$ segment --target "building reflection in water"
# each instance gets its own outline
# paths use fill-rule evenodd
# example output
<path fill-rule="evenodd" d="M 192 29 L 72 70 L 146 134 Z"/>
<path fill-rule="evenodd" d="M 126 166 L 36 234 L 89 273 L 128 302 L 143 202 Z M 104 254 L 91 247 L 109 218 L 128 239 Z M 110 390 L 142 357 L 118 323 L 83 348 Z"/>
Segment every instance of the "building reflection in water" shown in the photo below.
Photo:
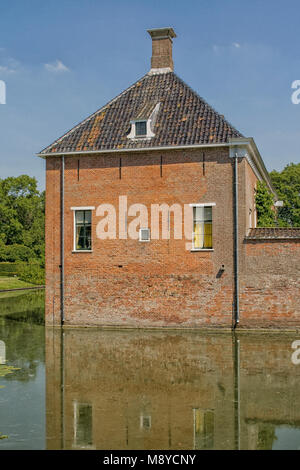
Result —
<path fill-rule="evenodd" d="M 84 403 L 79 403 L 76 401 L 73 403 L 74 407 L 74 448 L 93 448 L 93 430 L 92 421 L 93 411 L 92 404 Z"/>
<path fill-rule="evenodd" d="M 98 329 L 54 329 L 47 327 L 46 332 L 46 365 L 47 449 L 271 449 L 275 447 L 288 447 L 292 434 L 294 447 L 300 446 L 300 406 L 299 390 L 300 368 L 291 363 L 291 343 L 296 338 L 285 335 L 271 335 L 239 334 L 238 338 L 230 333 L 206 334 L 195 332 L 123 331 L 106 331 Z"/>

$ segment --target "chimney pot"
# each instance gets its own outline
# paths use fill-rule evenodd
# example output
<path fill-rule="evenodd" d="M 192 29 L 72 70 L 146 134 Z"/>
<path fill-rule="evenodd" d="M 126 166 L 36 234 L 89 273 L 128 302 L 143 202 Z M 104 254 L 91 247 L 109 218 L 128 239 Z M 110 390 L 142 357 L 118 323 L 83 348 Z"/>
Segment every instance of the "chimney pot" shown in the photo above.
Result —
<path fill-rule="evenodd" d="M 172 27 L 168 27 L 166 28 L 159 28 L 155 29 L 147 30 L 152 39 L 152 48 L 151 69 L 154 73 L 158 70 L 173 71 L 174 67 L 172 56 L 172 38 L 177 37 Z"/>

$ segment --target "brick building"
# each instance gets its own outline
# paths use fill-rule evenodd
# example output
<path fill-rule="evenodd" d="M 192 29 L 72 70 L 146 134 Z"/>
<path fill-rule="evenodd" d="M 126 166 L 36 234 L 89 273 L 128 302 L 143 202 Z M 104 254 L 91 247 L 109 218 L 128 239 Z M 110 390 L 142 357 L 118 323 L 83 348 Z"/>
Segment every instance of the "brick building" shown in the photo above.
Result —
<path fill-rule="evenodd" d="M 147 74 L 96 112 L 38 154 L 46 160 L 46 322 L 50 325 L 85 325 L 136 327 L 258 327 L 299 327 L 300 298 L 299 293 L 300 229 L 256 229 L 255 191 L 258 180 L 264 181 L 277 199 L 265 166 L 253 139 L 246 138 L 180 79 L 173 71 L 172 46 L 175 34 L 172 28 L 148 30 L 152 40 L 151 69 Z"/>

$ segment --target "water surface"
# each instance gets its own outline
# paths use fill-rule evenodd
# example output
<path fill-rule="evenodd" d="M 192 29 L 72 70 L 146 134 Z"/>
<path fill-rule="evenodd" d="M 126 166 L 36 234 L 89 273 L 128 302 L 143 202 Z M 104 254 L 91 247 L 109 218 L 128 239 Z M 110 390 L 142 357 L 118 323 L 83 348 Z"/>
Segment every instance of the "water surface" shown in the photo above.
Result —
<path fill-rule="evenodd" d="M 0 441 L 0 449 L 189 449 L 300 449 L 300 366 L 292 362 L 292 344 L 299 336 L 292 334 L 206 333 L 186 331 L 152 331 L 140 330 L 106 331 L 98 329 L 43 328 L 43 292 L 15 296 L 11 295 L 0 299 L 0 360 L 4 342 L 6 365 L 20 368 L 0 379 L 0 421 L 0 432 L 9 437 Z"/>
<path fill-rule="evenodd" d="M 23 291 L 16 294 L 11 292 L 0 295 L 0 364 L 0 422 L 0 436 L 5 434 L 9 437 L 0 440 L 0 449 L 20 450 L 37 449 L 44 449 L 46 444 L 45 427 L 45 359 L 43 315 L 43 305 L 44 295 L 43 291 Z M 4 368 L 4 364 L 9 367 L 13 366 L 18 370 L 1 377 L 1 367 Z"/>

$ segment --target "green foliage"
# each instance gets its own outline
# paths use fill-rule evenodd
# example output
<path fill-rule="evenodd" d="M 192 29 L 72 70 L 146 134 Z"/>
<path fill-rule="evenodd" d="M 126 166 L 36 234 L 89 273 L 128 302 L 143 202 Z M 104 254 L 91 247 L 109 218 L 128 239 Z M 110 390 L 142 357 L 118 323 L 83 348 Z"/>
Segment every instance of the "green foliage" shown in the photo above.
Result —
<path fill-rule="evenodd" d="M 24 322 L 28 325 L 31 323 L 38 324 L 44 324 L 44 312 L 45 292 L 42 288 L 38 290 L 19 291 L 0 293 L 0 308 L 1 312 L 0 321 L 0 331 L 1 329 L 1 318 L 17 321 Z"/>
<path fill-rule="evenodd" d="M 20 280 L 33 284 L 40 285 L 44 285 L 45 283 L 45 271 L 41 264 L 38 260 L 32 260 L 28 263 L 20 263 L 18 266 L 18 276 Z"/>
<path fill-rule="evenodd" d="M 276 226 L 276 214 L 273 208 L 274 200 L 273 196 L 268 189 L 264 182 L 258 181 L 256 193 L 256 204 L 258 223 L 257 222 L 258 227 L 272 227 Z"/>
<path fill-rule="evenodd" d="M 270 174 L 272 183 L 279 197 L 283 202 L 285 206 L 278 208 L 278 219 L 279 225 L 284 226 L 300 227 L 300 164 L 295 164 L 291 163 L 284 168 L 281 172 L 273 171 Z"/>
<path fill-rule="evenodd" d="M 17 370 L 20 370 L 20 368 L 17 368 L 13 366 L 5 365 L 0 364 L 0 377 L 3 377 L 7 375 L 8 374 L 10 374 Z"/>
<path fill-rule="evenodd" d="M 27 246 L 15 244 L 9 245 L 5 245 L 0 243 L 0 252 L 1 260 L 4 261 L 12 262 L 21 261 L 27 261 L 36 256 L 33 250 Z"/>
<path fill-rule="evenodd" d="M 44 259 L 44 216 L 45 196 L 44 192 L 38 192 L 36 179 L 26 175 L 22 175 L 18 177 L 9 177 L 5 179 L 0 179 L 0 261 L 28 261 L 32 259 Z"/>
<path fill-rule="evenodd" d="M 14 276 L 18 274 L 18 264 L 6 262 L 0 262 L 0 277 L 3 276 L 7 277 L 10 276 Z"/>
<path fill-rule="evenodd" d="M 277 439 L 275 431 L 275 426 L 271 424 L 259 424 L 258 427 L 259 427 L 258 438 L 257 446 L 257 450 L 272 450 L 273 446 L 274 443 Z"/>

